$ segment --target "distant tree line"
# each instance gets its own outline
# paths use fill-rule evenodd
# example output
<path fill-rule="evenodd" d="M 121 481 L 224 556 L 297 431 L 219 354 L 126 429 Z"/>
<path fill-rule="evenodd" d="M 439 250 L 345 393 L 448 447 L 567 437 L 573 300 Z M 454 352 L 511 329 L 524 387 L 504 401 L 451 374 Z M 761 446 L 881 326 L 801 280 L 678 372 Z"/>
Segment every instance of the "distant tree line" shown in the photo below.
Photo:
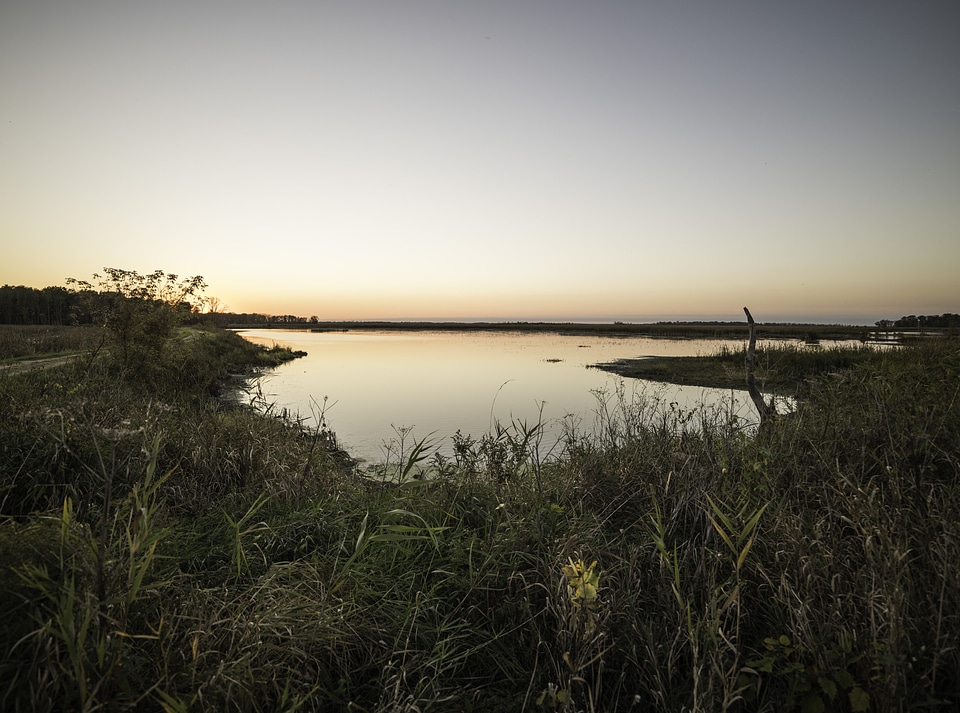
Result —
<path fill-rule="evenodd" d="M 91 316 L 84 313 L 83 301 L 77 292 L 61 287 L 48 287 L 38 289 L 21 285 L 16 286 L 4 285 L 0 288 L 0 324 L 29 325 L 65 325 L 91 322 Z"/>
<path fill-rule="evenodd" d="M 21 325 L 65 325 L 88 324 L 97 321 L 87 293 L 91 286 L 76 284 L 74 289 L 53 286 L 40 289 L 21 285 L 13 286 L 6 284 L 0 287 L 0 324 Z M 261 326 L 300 324 L 315 324 L 319 321 L 317 316 L 275 315 L 260 313 L 241 313 L 213 311 L 204 315 L 218 326 L 226 327 L 234 325 Z M 945 313 L 941 315 L 907 315 L 895 320 L 883 319 L 876 322 L 876 326 L 883 329 L 960 329 L 960 314 Z M 738 322 L 690 322 L 696 324 L 715 326 L 741 324 Z M 181 305 L 190 311 L 197 311 L 197 306 L 188 303 Z M 670 322 L 658 322 L 669 326 Z"/>
<path fill-rule="evenodd" d="M 912 315 L 904 316 L 896 320 L 879 320 L 875 325 L 881 328 L 906 329 L 955 329 L 960 328 L 960 315 L 952 313 L 945 313 L 941 315 Z"/>
<path fill-rule="evenodd" d="M 47 287 L 40 289 L 20 285 L 14 286 L 6 284 L 0 287 L 0 324 L 17 325 L 81 325 L 101 322 L 104 301 L 121 299 L 132 302 L 154 302 L 162 297 L 158 294 L 137 294 L 119 283 L 94 285 L 70 279 L 71 287 Z M 199 315 L 198 306 L 182 299 L 177 308 L 188 315 Z M 132 272 L 115 270 L 112 274 L 119 275 L 138 275 Z"/>
<path fill-rule="evenodd" d="M 305 324 L 316 324 L 320 321 L 317 316 L 306 317 L 291 315 L 270 315 L 263 313 L 247 313 L 219 312 L 211 315 L 213 321 L 217 326 L 226 327 L 241 325 L 248 327 L 260 326 L 269 327 L 276 325 Z"/>
<path fill-rule="evenodd" d="M 90 294 L 95 286 L 74 281 L 71 289 L 64 287 L 46 287 L 41 289 L 19 285 L 14 286 L 6 284 L 0 287 L 0 324 L 17 325 L 52 325 L 56 326 L 90 324 L 98 321 L 97 307 L 90 299 Z M 317 323 L 319 318 L 290 315 L 271 315 L 259 313 L 235 313 L 214 311 L 203 316 L 223 327 L 232 325 L 261 326 Z M 200 305 L 195 305 L 186 302 L 179 307 L 198 316 Z"/>

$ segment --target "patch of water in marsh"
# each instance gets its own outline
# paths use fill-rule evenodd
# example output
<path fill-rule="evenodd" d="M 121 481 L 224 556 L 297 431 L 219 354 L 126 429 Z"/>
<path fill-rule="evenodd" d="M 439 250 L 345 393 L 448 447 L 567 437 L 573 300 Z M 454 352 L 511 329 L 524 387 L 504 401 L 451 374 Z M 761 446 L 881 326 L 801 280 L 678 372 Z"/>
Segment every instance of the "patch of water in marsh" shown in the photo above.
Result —
<path fill-rule="evenodd" d="M 548 446 L 561 437 L 565 424 L 577 423 L 580 430 L 590 432 L 595 425 L 599 394 L 613 400 L 619 388 L 628 400 L 656 398 L 676 409 L 693 410 L 702 405 L 730 410 L 746 421 L 755 421 L 756 415 L 745 392 L 659 384 L 629 379 L 587 367 L 593 364 L 643 356 L 684 356 L 712 353 L 725 344 L 732 348 L 740 343 L 711 340 L 679 340 L 522 332 L 382 331 L 312 332 L 270 329 L 241 331 L 243 337 L 264 345 L 280 344 L 307 352 L 307 356 L 281 366 L 264 377 L 259 387 L 268 402 L 313 421 L 325 404 L 325 421 L 352 457 L 372 462 L 382 461 L 404 432 L 407 444 L 428 436 L 448 455 L 451 451 L 451 438 L 457 431 L 478 438 L 494 430 L 497 422 L 506 425 L 515 420 L 532 425 L 541 420 L 545 428 L 543 443 Z"/>

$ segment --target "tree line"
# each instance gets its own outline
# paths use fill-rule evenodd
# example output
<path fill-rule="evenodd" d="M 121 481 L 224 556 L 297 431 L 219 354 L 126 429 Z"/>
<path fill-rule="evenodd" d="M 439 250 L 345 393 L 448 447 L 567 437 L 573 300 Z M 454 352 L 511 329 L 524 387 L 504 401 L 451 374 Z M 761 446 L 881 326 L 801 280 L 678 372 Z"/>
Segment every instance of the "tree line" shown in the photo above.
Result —
<path fill-rule="evenodd" d="M 214 324 L 221 327 L 228 327 L 240 325 L 247 327 L 260 326 L 269 327 L 274 325 L 303 324 L 318 324 L 320 319 L 316 316 L 307 317 L 292 315 L 272 315 L 261 313 L 216 312 L 211 314 L 211 318 Z"/>
<path fill-rule="evenodd" d="M 955 329 L 960 328 L 960 314 L 946 313 L 940 315 L 913 315 L 903 316 L 896 320 L 881 320 L 876 322 L 876 326 L 883 328 L 906 329 Z"/>
<path fill-rule="evenodd" d="M 0 289 L 0 324 L 13 325 L 47 325 L 60 326 L 90 324 L 97 321 L 96 309 L 89 298 L 94 286 L 74 280 L 70 283 L 72 288 L 53 286 L 40 289 L 26 286 L 4 284 Z M 235 313 L 216 310 L 210 303 L 205 314 L 215 325 L 224 327 L 237 324 L 254 325 L 312 324 L 319 322 L 316 316 L 307 317 L 292 315 L 271 315 L 263 313 Z M 188 304 L 181 307 L 196 313 L 202 312 L 204 304 Z M 209 300 L 219 306 L 219 300 Z"/>
<path fill-rule="evenodd" d="M 45 287 L 41 289 L 19 285 L 4 284 L 0 289 L 0 324 L 15 325 L 54 325 L 58 326 L 95 323 L 96 319 L 95 311 L 91 307 L 88 293 L 91 285 L 82 286 L 75 280 L 71 288 L 56 286 Z M 292 315 L 272 315 L 261 313 L 236 313 L 210 309 L 209 318 L 219 326 L 241 324 L 251 326 L 259 325 L 308 324 L 319 323 L 316 316 L 307 317 Z M 960 329 L 960 314 L 945 313 L 940 315 L 907 315 L 895 320 L 883 319 L 875 323 L 877 327 L 885 329 Z M 201 312 L 201 305 L 190 305 L 192 311 Z"/>
<path fill-rule="evenodd" d="M 89 298 L 91 286 L 79 287 L 74 283 L 73 289 L 57 286 L 46 287 L 41 289 L 20 285 L 4 284 L 0 289 L 0 324 L 13 325 L 45 325 L 62 326 L 94 323 L 96 319 L 95 310 Z M 290 315 L 272 315 L 261 313 L 240 313 L 211 311 L 206 314 L 217 326 L 227 326 L 235 324 L 253 325 L 296 324 L 317 323 L 319 318 Z M 195 311 L 201 311 L 202 305 L 189 305 Z"/>
<path fill-rule="evenodd" d="M 62 287 L 48 287 L 38 289 L 21 285 L 13 286 L 4 284 L 0 289 L 0 324 L 25 325 L 65 325 L 91 322 L 89 315 L 85 315 L 80 296 L 75 292 Z"/>

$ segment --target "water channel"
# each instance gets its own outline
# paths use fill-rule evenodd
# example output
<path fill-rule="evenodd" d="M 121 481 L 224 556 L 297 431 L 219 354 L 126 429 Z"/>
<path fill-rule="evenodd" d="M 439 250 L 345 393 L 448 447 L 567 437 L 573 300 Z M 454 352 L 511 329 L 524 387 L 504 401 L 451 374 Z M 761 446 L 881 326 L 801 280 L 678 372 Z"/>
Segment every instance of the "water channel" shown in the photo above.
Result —
<path fill-rule="evenodd" d="M 666 407 L 690 411 L 703 405 L 733 413 L 747 422 L 757 419 L 746 392 L 663 384 L 623 378 L 589 366 L 622 358 L 711 354 L 724 344 L 736 349 L 740 342 L 577 335 L 536 332 L 384 331 L 311 332 L 294 330 L 242 330 L 243 337 L 267 346 L 280 343 L 308 354 L 267 373 L 258 384 L 259 395 L 277 411 L 284 409 L 314 425 L 321 414 L 344 448 L 355 458 L 372 463 L 382 462 L 403 436 L 407 443 L 427 437 L 443 451 L 449 452 L 452 436 L 457 432 L 477 438 L 513 421 L 544 424 L 544 444 L 559 438 L 571 425 L 588 434 L 595 426 L 602 401 L 617 400 L 618 390 L 626 401 L 655 400 Z"/>

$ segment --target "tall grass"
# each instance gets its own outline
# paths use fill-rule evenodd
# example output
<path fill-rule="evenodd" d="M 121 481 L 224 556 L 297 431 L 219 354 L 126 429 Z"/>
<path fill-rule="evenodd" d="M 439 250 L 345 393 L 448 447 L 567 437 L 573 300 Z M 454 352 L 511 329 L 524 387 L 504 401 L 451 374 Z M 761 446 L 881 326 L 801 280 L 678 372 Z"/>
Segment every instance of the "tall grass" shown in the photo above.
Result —
<path fill-rule="evenodd" d="M 351 472 L 297 425 L 211 400 L 209 378 L 169 379 L 174 370 L 119 375 L 108 363 L 0 377 L 0 583 L 0 600 L 10 612 L 0 636 L 0 709 L 9 710 L 71 709 L 465 711 L 947 710 L 960 704 L 960 524 L 960 344 L 935 342 L 850 363 L 809 380 L 793 414 L 752 433 L 721 412 L 683 412 L 616 392 L 599 400 L 595 422 L 570 427 L 562 442 L 545 456 L 539 424 L 506 424 L 476 439 L 458 435 L 451 458 L 427 461 L 423 443 L 405 444 L 393 465 L 403 477 L 376 481 Z M 226 369 L 225 347 L 185 343 L 181 360 L 208 374 Z"/>
<path fill-rule="evenodd" d="M 93 348 L 102 341 L 103 333 L 101 329 L 91 326 L 6 325 L 0 325 L 0 361 L 10 359 L 41 356 L 69 352 L 75 352 Z"/>
<path fill-rule="evenodd" d="M 755 357 L 757 379 L 768 388 L 790 389 L 820 375 L 847 370 L 860 363 L 882 360 L 885 353 L 882 346 L 860 344 L 855 346 L 847 345 L 824 347 L 806 345 L 793 341 L 766 341 L 758 346 Z M 736 378 L 742 381 L 741 366 L 746 355 L 746 345 L 735 349 L 723 347 L 715 354 L 700 359 L 706 362 L 713 361 L 731 364 L 736 367 L 732 371 Z"/>

